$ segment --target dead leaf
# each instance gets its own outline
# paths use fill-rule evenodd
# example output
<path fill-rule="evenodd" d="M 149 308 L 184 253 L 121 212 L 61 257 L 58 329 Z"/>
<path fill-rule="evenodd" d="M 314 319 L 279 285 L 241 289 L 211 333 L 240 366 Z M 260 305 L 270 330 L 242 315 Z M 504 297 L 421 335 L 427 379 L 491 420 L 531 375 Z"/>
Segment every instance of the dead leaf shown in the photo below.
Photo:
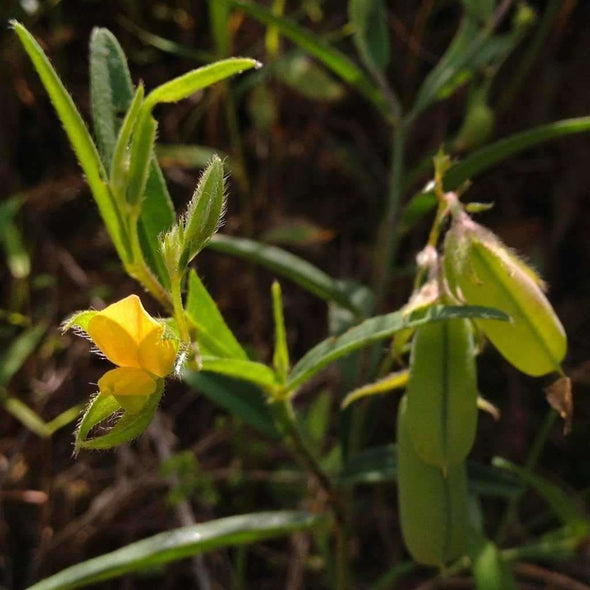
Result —
<path fill-rule="evenodd" d="M 544 390 L 548 402 L 560 415 L 564 421 L 564 435 L 570 434 L 571 430 L 573 411 L 573 399 L 571 385 L 571 379 L 566 376 L 562 376 Z"/>

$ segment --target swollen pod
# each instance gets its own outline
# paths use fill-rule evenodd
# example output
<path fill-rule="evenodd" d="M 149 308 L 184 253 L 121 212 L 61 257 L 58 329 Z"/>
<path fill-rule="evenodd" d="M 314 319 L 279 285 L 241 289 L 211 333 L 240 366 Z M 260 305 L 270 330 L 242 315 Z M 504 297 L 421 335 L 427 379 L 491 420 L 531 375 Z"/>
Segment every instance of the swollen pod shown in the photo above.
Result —
<path fill-rule="evenodd" d="M 425 463 L 415 451 L 409 432 L 407 420 L 407 402 L 405 396 L 399 405 L 397 429 L 398 467 L 398 495 L 402 534 L 408 551 L 417 562 L 442 568 L 446 563 L 459 557 L 465 552 L 468 501 L 466 483 L 465 462 L 460 463 L 449 468 L 445 476 L 440 468 Z"/>
<path fill-rule="evenodd" d="M 474 346 L 471 325 L 467 319 L 455 319 L 426 324 L 417 328 L 412 345 L 407 400 L 407 427 L 416 452 L 422 460 L 446 471 L 450 466 L 463 462 L 473 445 L 477 424 L 477 381 Z"/>
<path fill-rule="evenodd" d="M 490 320 L 474 320 L 501 354 L 512 364 L 521 371 L 532 376 L 540 376 L 558 370 L 568 348 L 564 329 L 543 291 L 543 283 L 533 270 L 512 253 L 494 234 L 473 221 L 464 211 L 454 213 L 454 220 L 445 240 L 445 272 L 449 285 L 470 304 L 497 308 L 511 316 L 511 322 L 501 322 Z"/>

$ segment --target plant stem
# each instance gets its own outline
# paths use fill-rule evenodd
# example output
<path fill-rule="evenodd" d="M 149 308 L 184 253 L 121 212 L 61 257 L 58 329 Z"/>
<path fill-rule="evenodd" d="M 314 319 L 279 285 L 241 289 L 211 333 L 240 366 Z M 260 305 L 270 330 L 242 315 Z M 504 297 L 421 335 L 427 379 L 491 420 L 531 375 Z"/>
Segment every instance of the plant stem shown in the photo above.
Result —
<path fill-rule="evenodd" d="M 554 409 L 550 409 L 547 414 L 541 427 L 537 433 L 530 450 L 524 466 L 526 472 L 531 473 L 535 468 L 541 453 L 550 434 L 552 428 L 559 414 Z M 509 527 L 516 517 L 520 501 L 526 490 L 524 487 L 519 493 L 511 497 L 498 530 L 496 540 L 496 544 L 500 545 L 505 541 Z"/>
<path fill-rule="evenodd" d="M 201 361 L 199 349 L 197 341 L 191 338 L 190 330 L 183 304 L 181 289 L 182 279 L 179 273 L 175 273 L 170 279 L 171 287 L 171 294 L 174 317 L 176 321 L 179 333 L 183 346 L 192 353 L 187 363 L 190 368 L 197 371 L 201 370 Z"/>
<path fill-rule="evenodd" d="M 273 399 L 270 406 L 278 429 L 284 439 L 291 443 L 295 456 L 305 470 L 313 476 L 325 494 L 334 515 L 336 544 L 336 562 L 335 589 L 340 590 L 347 590 L 349 585 L 348 548 L 346 514 L 341 497 L 329 477 L 322 468 L 305 440 L 297 422 L 292 402 L 289 398 L 281 397 Z"/>
<path fill-rule="evenodd" d="M 399 240 L 398 223 L 398 212 L 402 194 L 404 153 L 406 126 L 402 123 L 394 127 L 392 147 L 392 158 L 389 193 L 383 220 L 379 229 L 376 255 L 375 274 L 373 280 L 375 295 L 375 309 L 379 309 L 383 303 L 391 275 L 394 255 Z"/>
<path fill-rule="evenodd" d="M 171 312 L 173 308 L 172 302 L 169 294 L 154 275 L 145 260 L 139 239 L 138 228 L 138 215 L 130 214 L 130 226 L 129 230 L 131 242 L 132 262 L 126 266 L 127 273 L 140 283 L 167 311 Z"/>

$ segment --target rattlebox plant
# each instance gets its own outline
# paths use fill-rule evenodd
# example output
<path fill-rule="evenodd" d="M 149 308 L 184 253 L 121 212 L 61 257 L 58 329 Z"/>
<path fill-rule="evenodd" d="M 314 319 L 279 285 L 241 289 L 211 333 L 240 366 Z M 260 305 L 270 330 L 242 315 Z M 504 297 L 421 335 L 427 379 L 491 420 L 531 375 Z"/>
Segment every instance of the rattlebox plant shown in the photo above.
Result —
<path fill-rule="evenodd" d="M 533 472 L 557 412 L 548 407 L 547 427 L 538 434 L 524 469 L 497 458 L 492 465 L 469 455 L 478 441 L 478 411 L 502 412 L 480 394 L 479 355 L 493 347 L 507 363 L 529 377 L 543 377 L 550 404 L 571 424 L 573 408 L 571 385 L 562 367 L 568 348 L 565 330 L 536 271 L 479 221 L 490 206 L 469 201 L 469 183 L 489 167 L 539 142 L 590 129 L 588 118 L 562 122 L 489 143 L 497 122 L 491 85 L 503 63 L 524 38 L 533 21 L 528 5 L 464 0 L 461 22 L 446 52 L 423 79 L 411 100 L 401 99 L 388 74 L 396 58 L 389 41 L 389 5 L 382 0 L 349 0 L 348 18 L 357 54 L 351 57 L 283 13 L 287 3 L 277 0 L 269 7 L 245 0 L 211 0 L 208 4 L 213 49 L 206 64 L 150 89 L 131 74 L 122 46 L 108 29 L 95 28 L 90 39 L 90 90 L 92 126 L 87 125 L 40 44 L 21 22 L 10 21 L 16 36 L 42 82 L 73 149 L 124 272 L 136 282 L 137 292 L 109 299 L 103 308 L 73 312 L 61 327 L 87 337 L 105 358 L 105 373 L 83 394 L 85 408 L 65 414 L 59 428 L 79 417 L 73 432 L 75 455 L 120 447 L 161 426 L 162 399 L 181 389 L 201 394 L 231 416 L 240 466 L 254 462 L 255 452 L 247 457 L 249 426 L 270 457 L 287 450 L 296 462 L 300 496 L 276 494 L 286 509 L 232 515 L 155 535 L 54 574 L 30 587 L 39 590 L 81 587 L 203 553 L 296 533 L 312 540 L 302 552 L 301 572 L 321 577 L 321 586 L 341 590 L 389 588 L 410 569 L 436 578 L 471 571 L 477 590 L 517 588 L 517 573 L 512 566 L 522 555 L 543 561 L 557 551 L 572 557 L 590 532 L 588 516 L 570 503 L 564 491 Z M 256 212 L 240 128 L 239 97 L 257 87 L 251 111 L 275 91 L 267 76 L 294 81 L 303 88 L 309 71 L 315 81 L 307 99 L 331 101 L 355 91 L 392 136 L 389 190 L 374 234 L 372 283 L 335 279 L 301 257 L 254 238 Z M 330 334 L 298 358 L 290 348 L 290 325 L 298 320 L 284 314 L 282 287 L 276 279 L 266 300 L 274 337 L 264 351 L 238 339 L 200 276 L 199 255 L 206 249 L 262 266 L 328 303 Z M 181 213 L 177 214 L 159 163 L 158 117 L 169 105 L 190 97 L 196 104 L 216 84 L 216 100 L 223 102 L 233 149 L 228 157 L 211 149 Z M 404 541 L 404 564 L 392 563 L 375 584 L 356 555 L 366 550 L 354 535 L 360 510 L 355 486 L 392 482 L 397 485 L 378 500 L 396 509 L 398 528 L 385 524 L 380 533 Z M 468 98 L 457 134 L 410 172 L 407 147 L 417 122 L 430 107 L 469 86 Z M 561 524 L 527 545 L 505 547 L 504 528 L 512 524 L 525 486 L 530 486 L 548 502 Z M 412 288 L 406 306 L 391 310 L 392 280 L 403 235 L 416 230 L 417 222 L 434 211 L 429 234 L 412 270 Z M 214 485 L 187 449 L 174 496 L 186 521 L 191 493 Z M 403 389 L 390 430 L 376 437 L 397 443 L 371 449 L 366 427 L 383 394 Z M 265 26 L 263 64 L 253 57 L 231 57 L 232 35 L 250 17 Z M 244 223 L 236 225 L 246 237 L 219 233 L 230 192 L 230 172 L 244 198 Z M 507 502 L 505 524 L 493 541 L 481 507 L 488 494 Z M 332 401 L 326 389 L 318 390 L 318 374 L 329 365 L 340 370 Z M 268 133 L 279 115 L 271 109 L 251 116 Z M 246 588 L 245 550 L 241 548 L 235 588 Z M 402 200 L 422 172 L 432 177 L 420 191 Z M 280 39 L 297 44 L 297 51 L 283 60 Z M 202 561 L 194 562 L 205 589 L 210 581 Z M 49 424 L 34 422 L 43 437 L 54 433 Z M 318 396 L 307 413 L 301 407 L 313 391 Z M 302 11 L 321 10 L 321 3 L 305 2 Z M 247 293 L 248 299 L 265 308 L 258 293 Z M 241 93 L 233 93 L 232 78 L 240 80 Z M 512 22 L 497 28 L 508 11 Z M 217 503 L 222 493 L 208 494 Z"/>

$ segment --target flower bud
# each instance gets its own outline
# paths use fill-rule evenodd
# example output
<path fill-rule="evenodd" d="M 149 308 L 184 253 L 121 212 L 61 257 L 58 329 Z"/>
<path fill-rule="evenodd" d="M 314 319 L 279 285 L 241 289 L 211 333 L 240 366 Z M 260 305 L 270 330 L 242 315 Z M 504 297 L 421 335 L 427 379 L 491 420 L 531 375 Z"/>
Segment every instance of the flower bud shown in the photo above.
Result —
<path fill-rule="evenodd" d="M 457 210 L 445 242 L 445 272 L 449 284 L 468 304 L 498 308 L 509 315 L 512 322 L 498 322 L 490 320 L 475 320 L 477 324 L 501 354 L 520 371 L 533 376 L 539 376 L 555 371 L 560 371 L 560 364 L 566 354 L 567 342 L 564 329 L 543 291 L 543 283 L 536 273 L 509 250 L 493 233 L 476 223 L 463 210 Z"/>

